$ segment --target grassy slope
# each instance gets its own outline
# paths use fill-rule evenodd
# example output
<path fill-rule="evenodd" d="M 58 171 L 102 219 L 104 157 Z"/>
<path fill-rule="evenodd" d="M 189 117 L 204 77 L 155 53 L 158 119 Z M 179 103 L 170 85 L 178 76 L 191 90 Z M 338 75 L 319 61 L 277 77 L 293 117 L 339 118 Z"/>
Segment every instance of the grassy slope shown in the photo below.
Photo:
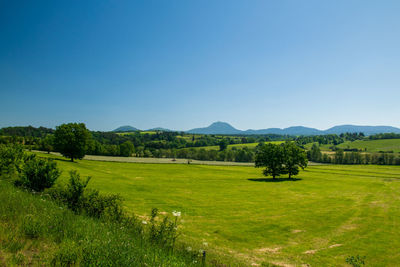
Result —
<path fill-rule="evenodd" d="M 59 265 L 64 266 L 73 263 L 84 266 L 92 266 L 100 264 L 104 266 L 187 266 L 192 263 L 149 245 L 149 243 L 140 239 L 137 234 L 120 225 L 107 224 L 84 216 L 79 216 L 47 199 L 45 195 L 28 193 L 11 185 L 9 181 L 0 180 L 0 266 L 26 265 L 33 266 Z"/>
<path fill-rule="evenodd" d="M 346 142 L 339 145 L 337 146 L 340 148 L 352 148 L 363 149 L 367 148 L 367 152 L 371 152 L 388 151 L 400 152 L 400 139 L 384 139 L 382 140 L 369 140 L 365 141 L 357 140 L 353 142 Z"/>
<path fill-rule="evenodd" d="M 64 171 L 62 179 L 66 178 L 68 170 L 76 169 L 83 175 L 93 175 L 90 186 L 97 188 L 104 192 L 120 193 L 125 199 L 127 209 L 143 215 L 148 213 L 152 207 L 158 207 L 161 211 L 170 212 L 174 210 L 181 210 L 184 222 L 182 227 L 183 239 L 201 247 L 203 242 L 209 243 L 208 251 L 215 255 L 231 254 L 250 263 L 266 261 L 275 263 L 308 264 L 319 266 L 324 265 L 342 265 L 348 255 L 366 255 L 368 265 L 400 265 L 400 255 L 397 250 L 400 245 L 400 198 L 398 193 L 400 188 L 400 168 L 393 166 L 346 166 L 330 165 L 309 167 L 298 177 L 303 180 L 292 182 L 276 182 L 252 181 L 248 179 L 262 179 L 261 170 L 250 167 L 159 164 L 143 164 L 85 161 L 76 163 L 57 161 Z"/>
<path fill-rule="evenodd" d="M 357 140 L 352 142 L 348 141 L 338 145 L 337 147 L 342 149 L 351 148 L 349 149 L 355 148 L 365 150 L 363 149 L 367 148 L 367 152 L 391 151 L 393 151 L 399 153 L 400 153 L 400 139 L 384 139 L 380 140 Z M 321 145 L 320 148 L 323 151 L 330 151 L 329 147 L 333 145 L 331 144 L 328 145 Z M 309 143 L 304 146 L 308 149 L 311 149 L 313 143 Z"/>

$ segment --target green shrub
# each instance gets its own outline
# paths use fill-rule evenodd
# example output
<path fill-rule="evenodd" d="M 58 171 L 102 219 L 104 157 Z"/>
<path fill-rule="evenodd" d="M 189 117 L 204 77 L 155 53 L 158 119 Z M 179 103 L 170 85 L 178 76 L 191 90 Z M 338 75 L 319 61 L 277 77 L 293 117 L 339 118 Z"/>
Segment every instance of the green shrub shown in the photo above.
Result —
<path fill-rule="evenodd" d="M 52 160 L 48 159 L 42 159 L 35 156 L 37 155 L 29 155 L 26 159 L 19 177 L 15 182 L 16 185 L 21 186 L 40 192 L 46 188 L 50 188 L 60 176 L 61 172 L 57 167 L 56 163 Z"/>
<path fill-rule="evenodd" d="M 11 145 L 13 144 L 6 145 L 0 144 L 0 176 L 2 174 L 1 173 L 14 174 L 20 171 L 23 161 L 24 154 L 22 145 Z"/>
<path fill-rule="evenodd" d="M 102 195 L 96 190 L 85 190 L 82 206 L 85 213 L 89 216 L 97 218 L 105 218 L 110 219 L 116 221 L 120 221 L 124 216 L 122 206 L 122 198 L 118 195 Z"/>
<path fill-rule="evenodd" d="M 357 255 L 358 256 L 350 256 L 346 258 L 346 263 L 347 263 L 354 267 L 360 267 L 365 265 L 365 256 L 361 256 Z"/>
<path fill-rule="evenodd" d="M 70 172 L 70 178 L 68 183 L 67 183 L 64 195 L 66 199 L 65 199 L 67 206 L 71 209 L 76 212 L 80 212 L 81 208 L 83 207 L 83 201 L 84 203 L 83 196 L 84 192 L 91 178 L 90 176 L 89 176 L 84 180 L 80 178 L 80 174 L 75 170 L 71 171 Z"/>

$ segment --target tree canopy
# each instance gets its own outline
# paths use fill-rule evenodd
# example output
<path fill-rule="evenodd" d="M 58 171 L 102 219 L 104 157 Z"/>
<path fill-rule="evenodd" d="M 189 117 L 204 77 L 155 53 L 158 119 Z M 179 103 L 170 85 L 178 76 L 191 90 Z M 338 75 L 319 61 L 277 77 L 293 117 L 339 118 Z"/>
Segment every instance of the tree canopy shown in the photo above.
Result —
<path fill-rule="evenodd" d="M 260 143 L 256 148 L 255 163 L 255 167 L 265 167 L 262 173 L 266 176 L 272 176 L 274 180 L 278 176 L 284 174 L 288 174 L 291 179 L 293 175 L 297 175 L 299 172 L 299 168 L 304 169 L 308 164 L 307 157 L 305 151 L 298 147 L 295 143 L 291 142 L 286 142 L 286 143 L 279 145 L 269 143 L 265 144 Z"/>
<path fill-rule="evenodd" d="M 91 136 L 84 123 L 68 123 L 57 126 L 54 134 L 54 145 L 57 151 L 61 153 L 64 156 L 71 159 L 72 162 L 75 159 L 82 159 L 85 155 L 87 150 L 87 146 Z"/>

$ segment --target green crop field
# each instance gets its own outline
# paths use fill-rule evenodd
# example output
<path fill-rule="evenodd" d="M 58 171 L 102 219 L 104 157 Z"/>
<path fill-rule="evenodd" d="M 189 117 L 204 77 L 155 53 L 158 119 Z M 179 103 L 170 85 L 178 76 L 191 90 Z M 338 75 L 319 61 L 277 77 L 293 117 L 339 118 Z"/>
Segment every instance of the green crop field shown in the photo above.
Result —
<path fill-rule="evenodd" d="M 338 148 L 345 149 L 353 149 L 355 148 L 364 151 L 366 148 L 366 152 L 378 152 L 383 151 L 385 152 L 392 151 L 396 153 L 400 153 L 400 139 L 383 139 L 381 140 L 358 140 L 351 142 L 352 141 L 347 141 L 341 144 L 337 145 Z M 330 151 L 331 144 L 326 145 L 320 145 L 321 151 Z M 305 145 L 305 149 L 311 149 L 313 142 Z"/>
<path fill-rule="evenodd" d="M 149 164 L 110 162 L 82 160 L 74 163 L 58 158 L 58 164 L 63 171 L 61 182 L 67 178 L 69 170 L 76 169 L 84 176 L 88 175 L 93 176 L 89 186 L 106 193 L 118 193 L 123 196 L 127 210 L 143 217 L 154 207 L 167 214 L 175 210 L 182 212 L 180 231 L 182 235 L 179 240 L 192 244 L 193 249 L 207 249 L 209 259 L 217 257 L 232 262 L 232 257 L 249 265 L 265 262 L 285 266 L 300 266 L 305 263 L 314 266 L 347 266 L 345 261 L 348 256 L 365 255 L 367 266 L 400 266 L 400 255 L 398 251 L 400 244 L 400 167 L 392 166 L 352 166 L 330 165 L 310 166 L 298 176 L 296 181 L 288 181 L 272 182 L 261 175 L 261 169 L 242 166 L 216 166 L 177 164 Z M 42 156 L 57 157 L 53 155 L 39 154 Z"/>
<path fill-rule="evenodd" d="M 366 148 L 368 153 L 369 152 L 390 151 L 396 152 L 400 152 L 400 139 L 384 139 L 380 140 L 357 140 L 353 142 L 346 142 L 339 145 L 337 146 L 340 148 L 344 148 L 342 149 L 349 148 L 355 148 L 364 150 Z"/>

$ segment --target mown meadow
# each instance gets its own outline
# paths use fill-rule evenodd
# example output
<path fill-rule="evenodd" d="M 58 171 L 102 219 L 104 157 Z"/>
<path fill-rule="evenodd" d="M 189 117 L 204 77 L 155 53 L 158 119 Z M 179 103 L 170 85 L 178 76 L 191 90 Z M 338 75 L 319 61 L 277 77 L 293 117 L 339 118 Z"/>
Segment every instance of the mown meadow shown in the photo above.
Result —
<path fill-rule="evenodd" d="M 285 179 L 272 182 L 270 178 L 263 177 L 260 169 L 244 166 L 212 166 L 188 164 L 148 164 L 109 162 L 82 160 L 73 163 L 53 155 L 39 154 L 40 156 L 55 158 L 63 173 L 58 183 L 66 182 L 69 170 L 77 170 L 83 176 L 92 176 L 89 186 L 105 193 L 118 193 L 123 197 L 126 210 L 135 214 L 146 220 L 151 208 L 156 207 L 164 214 L 170 214 L 175 210 L 182 212 L 181 223 L 178 229 L 181 234 L 178 241 L 190 245 L 193 250 L 206 249 L 208 260 L 217 259 L 228 264 L 272 264 L 284 266 L 307 264 L 314 266 L 346 266 L 346 258 L 359 255 L 365 258 L 366 266 L 394 266 L 400 264 L 400 256 L 397 251 L 400 244 L 399 218 L 400 214 L 400 168 L 395 166 L 351 165 L 353 166 L 333 165 L 310 166 L 292 181 Z"/>

